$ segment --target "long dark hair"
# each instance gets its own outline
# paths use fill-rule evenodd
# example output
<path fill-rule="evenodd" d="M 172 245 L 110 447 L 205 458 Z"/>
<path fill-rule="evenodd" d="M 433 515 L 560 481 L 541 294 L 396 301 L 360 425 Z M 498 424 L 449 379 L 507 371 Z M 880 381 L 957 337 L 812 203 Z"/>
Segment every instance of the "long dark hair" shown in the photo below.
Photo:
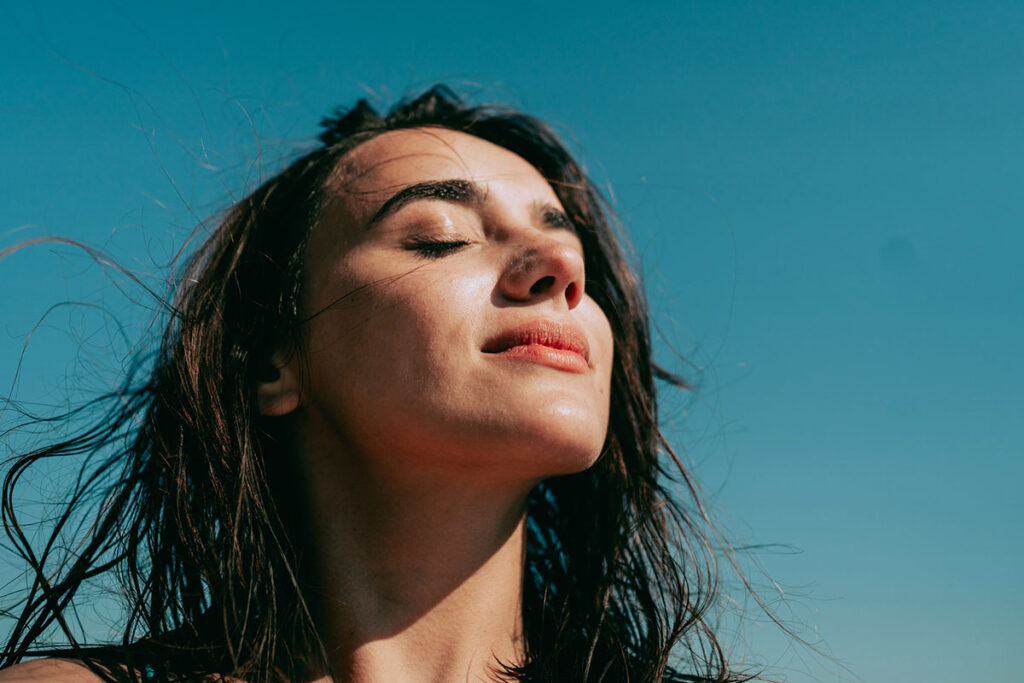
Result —
<path fill-rule="evenodd" d="M 347 152 L 383 131 L 430 126 L 462 131 L 509 149 L 533 165 L 548 180 L 577 229 L 585 253 L 586 289 L 609 318 L 615 341 L 610 423 L 603 455 L 590 470 L 541 482 L 529 497 L 523 612 L 526 660 L 499 673 L 528 681 L 739 681 L 706 619 L 716 601 L 715 545 L 693 481 L 658 429 L 655 379 L 682 386 L 682 380 L 653 364 L 646 299 L 621 234 L 601 196 L 553 132 L 543 122 L 513 110 L 469 104 L 439 85 L 379 115 L 364 99 L 323 121 L 322 146 L 296 160 L 233 207 L 176 275 L 162 342 L 154 357 L 140 358 L 121 390 L 94 403 L 110 407 L 100 419 L 67 439 L 12 458 L 4 480 L 2 517 L 8 535 L 31 569 L 31 586 L 11 614 L 15 624 L 0 661 L 5 666 L 32 655 L 57 653 L 80 659 L 106 679 L 185 679 L 222 673 L 250 681 L 301 680 L 329 672 L 315 612 L 303 598 L 305 564 L 303 538 L 309 522 L 301 512 L 301 483 L 288 458 L 274 457 L 288 443 L 287 420 L 259 416 L 254 387 L 269 371 L 271 349 L 298 348 L 304 322 L 300 310 L 304 246 L 328 196 L 327 179 Z M 43 545 L 34 545 L 18 519 L 15 490 L 31 466 L 52 458 L 81 458 L 82 468 Z M 87 581 L 116 576 L 126 607 L 120 643 L 78 643 L 72 625 L 76 594 Z M 61 553 L 84 508 L 92 511 L 76 548 Z M 60 631 L 68 644 L 55 651 L 43 640 Z"/>

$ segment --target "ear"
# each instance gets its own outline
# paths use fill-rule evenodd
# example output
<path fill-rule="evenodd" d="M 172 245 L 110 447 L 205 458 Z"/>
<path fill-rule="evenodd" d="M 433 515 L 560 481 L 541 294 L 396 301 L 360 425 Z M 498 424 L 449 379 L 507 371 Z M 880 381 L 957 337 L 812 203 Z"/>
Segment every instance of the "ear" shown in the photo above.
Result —
<path fill-rule="evenodd" d="M 300 389 L 298 368 L 295 357 L 289 359 L 280 351 L 275 351 L 271 357 L 266 372 L 257 385 L 257 401 L 260 414 L 266 416 L 284 416 L 294 411 L 300 405 Z"/>

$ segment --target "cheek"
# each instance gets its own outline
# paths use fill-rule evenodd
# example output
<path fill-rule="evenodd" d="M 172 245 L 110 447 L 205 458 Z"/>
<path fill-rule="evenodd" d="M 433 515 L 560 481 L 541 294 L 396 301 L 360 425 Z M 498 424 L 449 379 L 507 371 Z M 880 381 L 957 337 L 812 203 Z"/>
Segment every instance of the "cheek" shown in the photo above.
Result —
<path fill-rule="evenodd" d="M 374 295 L 367 314 L 368 346 L 415 378 L 449 373 L 466 361 L 476 335 L 475 323 L 480 317 L 482 302 L 486 302 L 489 284 L 485 279 L 436 270 L 422 269 L 378 290 Z"/>
<path fill-rule="evenodd" d="M 346 403 L 394 401 L 407 402 L 415 395 L 421 400 L 427 387 L 441 385 L 454 379 L 452 375 L 465 361 L 475 339 L 473 321 L 479 318 L 480 301 L 487 301 L 489 284 L 484 277 L 455 276 L 451 273 L 420 267 L 397 277 L 374 281 L 352 278 L 338 279 L 333 291 L 353 292 L 316 317 L 311 325 L 308 348 L 310 365 L 311 401 L 323 394 L 317 388 L 348 395 Z"/>

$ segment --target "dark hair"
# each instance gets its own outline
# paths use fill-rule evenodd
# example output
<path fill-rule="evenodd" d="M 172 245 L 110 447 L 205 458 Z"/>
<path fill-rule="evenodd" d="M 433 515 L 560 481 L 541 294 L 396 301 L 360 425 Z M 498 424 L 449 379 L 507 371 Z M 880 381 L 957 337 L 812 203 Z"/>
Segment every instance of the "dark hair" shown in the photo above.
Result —
<path fill-rule="evenodd" d="M 67 439 L 13 458 L 3 486 L 3 519 L 7 533 L 32 570 L 32 584 L 20 605 L 0 664 L 9 665 L 28 655 L 57 653 L 81 659 L 106 678 L 187 678 L 220 673 L 252 681 L 297 680 L 328 672 L 311 605 L 304 600 L 303 531 L 308 523 L 296 504 L 302 483 L 285 458 L 273 457 L 288 443 L 287 420 L 260 417 L 254 395 L 274 349 L 299 348 L 304 320 L 299 307 L 305 245 L 328 197 L 327 179 L 350 149 L 383 132 L 416 127 L 440 127 L 468 133 L 510 150 L 534 166 L 550 183 L 583 241 L 587 291 L 609 317 L 615 344 L 610 421 L 603 455 L 588 471 L 543 481 L 529 496 L 523 613 L 526 661 L 503 674 L 528 681 L 738 681 L 705 618 L 716 599 L 715 545 L 695 485 L 658 428 L 655 379 L 683 386 L 682 380 L 653 364 L 647 305 L 640 282 L 600 194 L 546 124 L 514 110 L 469 104 L 439 85 L 379 115 L 364 99 L 323 122 L 322 146 L 296 160 L 233 207 L 175 279 L 167 325 L 156 357 L 139 361 L 101 419 Z M 29 466 L 54 457 L 83 458 L 81 472 L 42 549 L 37 551 L 17 519 L 14 490 Z M 127 608 L 121 643 L 79 644 L 69 623 L 77 591 L 96 576 L 117 576 Z M 63 540 L 85 508 L 92 513 L 78 547 L 62 556 Z M 56 628 L 70 644 L 58 652 L 41 641 Z"/>

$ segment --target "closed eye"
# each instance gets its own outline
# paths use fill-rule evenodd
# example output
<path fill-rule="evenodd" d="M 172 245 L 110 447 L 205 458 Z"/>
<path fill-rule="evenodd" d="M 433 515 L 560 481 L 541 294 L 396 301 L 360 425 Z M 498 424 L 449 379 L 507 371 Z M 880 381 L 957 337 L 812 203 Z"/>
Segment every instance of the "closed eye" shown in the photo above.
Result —
<path fill-rule="evenodd" d="M 471 242 L 463 239 L 453 238 L 440 238 L 416 237 L 406 243 L 406 249 L 415 252 L 421 257 L 435 259 L 456 251 L 470 245 Z"/>
<path fill-rule="evenodd" d="M 543 221 L 546 225 L 553 228 L 569 230 L 575 232 L 577 227 L 572 220 L 562 210 L 550 205 L 542 206 L 541 213 Z"/>

